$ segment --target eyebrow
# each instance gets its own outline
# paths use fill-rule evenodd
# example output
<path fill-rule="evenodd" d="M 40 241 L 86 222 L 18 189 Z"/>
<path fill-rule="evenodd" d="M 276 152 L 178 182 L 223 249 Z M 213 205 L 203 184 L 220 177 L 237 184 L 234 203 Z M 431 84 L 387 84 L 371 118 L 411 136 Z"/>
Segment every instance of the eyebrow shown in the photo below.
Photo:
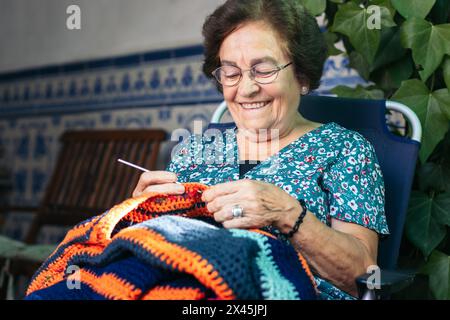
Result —
<path fill-rule="evenodd" d="M 253 66 L 260 63 L 266 62 L 270 62 L 274 64 L 277 64 L 277 61 L 273 58 L 269 56 L 267 56 L 263 57 L 250 60 L 251 66 Z M 223 65 L 227 65 L 236 66 L 238 65 L 234 62 L 226 60 L 221 60 L 221 64 Z"/>

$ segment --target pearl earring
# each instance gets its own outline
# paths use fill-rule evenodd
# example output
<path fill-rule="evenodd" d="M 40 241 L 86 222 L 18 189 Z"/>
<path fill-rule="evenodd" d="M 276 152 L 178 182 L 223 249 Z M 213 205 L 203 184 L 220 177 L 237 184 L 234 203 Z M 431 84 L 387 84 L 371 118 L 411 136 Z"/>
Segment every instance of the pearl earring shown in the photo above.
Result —
<path fill-rule="evenodd" d="M 308 93 L 308 87 L 304 86 L 302 88 L 302 94 L 305 95 Z"/>

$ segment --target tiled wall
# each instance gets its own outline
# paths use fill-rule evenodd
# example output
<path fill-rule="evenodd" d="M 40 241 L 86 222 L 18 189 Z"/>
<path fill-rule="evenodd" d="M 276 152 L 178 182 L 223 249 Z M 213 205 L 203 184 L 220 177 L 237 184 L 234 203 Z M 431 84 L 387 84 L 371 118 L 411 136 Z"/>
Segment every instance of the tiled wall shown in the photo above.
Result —
<path fill-rule="evenodd" d="M 12 171 L 14 188 L 10 198 L 11 204 L 36 205 L 42 196 L 48 179 L 56 160 L 58 149 L 58 138 L 64 130 L 90 128 L 164 128 L 168 133 L 177 128 L 191 128 L 193 120 L 203 120 L 206 125 L 215 109 L 222 99 L 212 83 L 201 73 L 202 55 L 202 47 L 200 45 L 100 60 L 50 67 L 0 75 L 0 143 L 5 148 L 6 153 L 0 164 L 8 167 Z M 363 82 L 354 71 L 348 68 L 348 60 L 344 57 L 338 56 L 326 61 L 321 87 L 315 93 L 329 93 L 330 89 L 339 84 L 352 85 Z M 172 144 L 166 143 L 162 146 L 159 162 L 159 167 L 163 168 L 169 157 Z"/>

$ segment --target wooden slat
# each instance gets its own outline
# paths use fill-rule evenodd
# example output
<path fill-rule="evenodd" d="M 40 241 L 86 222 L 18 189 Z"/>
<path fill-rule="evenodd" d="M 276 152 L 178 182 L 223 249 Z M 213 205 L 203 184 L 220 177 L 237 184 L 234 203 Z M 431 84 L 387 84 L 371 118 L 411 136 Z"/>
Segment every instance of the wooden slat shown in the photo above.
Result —
<path fill-rule="evenodd" d="M 117 163 L 118 156 L 149 169 L 155 169 L 160 144 L 167 136 L 163 130 L 88 130 L 65 132 L 61 139 L 62 144 L 53 175 L 49 181 L 43 201 L 39 208 L 26 239 L 27 243 L 34 243 L 42 224 L 71 225 L 93 215 L 98 215 L 116 203 L 129 197 L 141 173 L 135 169 Z"/>
<path fill-rule="evenodd" d="M 124 177 L 123 182 L 118 192 L 119 196 L 124 199 L 132 196 L 132 190 L 129 189 L 133 189 L 135 185 L 133 183 L 136 176 L 140 176 L 143 172 L 130 167 L 124 165 L 125 170 L 124 171 Z M 127 161 L 140 165 L 137 160 L 137 153 L 141 144 L 134 142 L 130 142 L 130 148 L 127 155 Z"/>
<path fill-rule="evenodd" d="M 66 176 L 61 173 L 67 170 L 66 169 L 69 165 L 70 149 L 68 144 L 62 145 L 57 161 L 53 170 L 53 174 L 48 183 L 42 204 L 45 205 L 49 203 L 56 203 L 62 183 L 63 185 L 65 177 Z"/>
<path fill-rule="evenodd" d="M 97 193 L 99 188 L 99 184 L 101 184 L 101 174 L 104 174 L 104 167 L 102 169 L 103 159 L 108 151 L 108 142 L 104 141 L 99 141 L 97 142 L 99 145 L 93 166 L 91 168 L 91 174 L 90 181 L 92 182 L 92 186 L 86 194 L 87 198 L 85 202 L 88 207 L 93 207 L 95 202 L 95 197 Z"/>
<path fill-rule="evenodd" d="M 82 142 L 75 142 L 73 143 L 69 143 L 68 147 L 69 149 L 68 156 L 66 160 L 67 164 L 62 171 L 58 172 L 63 178 L 58 186 L 58 189 L 54 191 L 57 196 L 55 197 L 55 201 L 50 204 L 57 205 L 66 202 L 69 190 L 71 187 L 73 177 L 73 173 L 76 166 L 77 162 L 79 162 L 81 157 L 79 152 L 82 147 Z"/>
<path fill-rule="evenodd" d="M 125 199 L 124 194 L 124 190 L 127 189 L 127 184 L 129 183 L 130 177 L 133 173 L 133 171 L 139 171 L 137 170 L 131 170 L 132 168 L 123 164 L 119 164 L 118 172 L 117 181 L 115 188 L 115 199 Z M 128 161 L 133 163 L 134 161 L 131 155 L 135 144 L 131 141 L 125 141 L 125 146 L 120 157 L 120 158 L 124 159 L 128 159 Z"/>
<path fill-rule="evenodd" d="M 104 158 L 103 165 L 106 169 L 108 174 L 101 181 L 102 185 L 98 194 L 96 194 L 97 199 L 96 204 L 97 206 L 103 204 L 110 205 L 111 203 L 107 201 L 109 200 L 114 188 L 113 182 L 117 173 L 117 168 L 119 167 L 119 163 L 117 162 L 118 154 L 120 153 L 121 141 L 115 141 L 112 150 L 110 158 Z"/>
<path fill-rule="evenodd" d="M 151 146 L 152 147 L 151 150 L 149 166 L 150 167 L 152 171 L 153 170 L 156 168 L 157 160 L 160 147 L 160 143 L 159 141 L 155 141 Z"/>
<path fill-rule="evenodd" d="M 105 197 L 103 201 L 109 206 L 112 206 L 125 199 L 120 197 L 119 191 L 121 186 L 124 182 L 123 180 L 125 168 L 125 166 L 118 162 L 117 163 L 117 159 L 122 158 L 128 153 L 129 146 L 129 142 L 125 141 L 117 142 L 117 149 L 116 154 L 114 160 L 114 165 L 111 171 L 115 174 L 110 174 L 110 179 L 108 184 L 109 188 L 109 192 L 105 193 Z"/>
<path fill-rule="evenodd" d="M 78 197 L 74 200 L 77 205 L 87 207 L 87 203 L 89 198 L 89 194 L 94 193 L 95 183 L 95 173 L 97 162 L 99 157 L 97 155 L 99 149 L 100 143 L 96 141 L 87 143 L 88 148 L 85 161 L 83 162 L 82 171 L 82 175 L 81 192 L 79 192 Z"/>
<path fill-rule="evenodd" d="M 100 168 L 98 177 L 95 185 L 95 189 L 94 193 L 90 195 L 90 200 L 89 202 L 90 206 L 95 207 L 97 206 L 99 196 L 107 189 L 104 183 L 108 174 L 109 174 L 108 169 L 108 165 L 111 161 L 107 161 L 112 157 L 114 145 L 112 141 L 110 141 L 106 143 L 105 151 L 102 155 L 98 155 L 101 157 L 100 162 Z"/>
<path fill-rule="evenodd" d="M 79 154 L 75 155 L 78 158 L 75 162 L 73 170 L 68 178 L 71 182 L 67 191 L 66 199 L 66 203 L 70 205 L 75 205 L 77 199 L 82 191 L 84 179 L 83 172 L 83 168 L 89 163 L 91 154 L 89 154 L 89 143 L 84 142 L 80 145 Z"/>

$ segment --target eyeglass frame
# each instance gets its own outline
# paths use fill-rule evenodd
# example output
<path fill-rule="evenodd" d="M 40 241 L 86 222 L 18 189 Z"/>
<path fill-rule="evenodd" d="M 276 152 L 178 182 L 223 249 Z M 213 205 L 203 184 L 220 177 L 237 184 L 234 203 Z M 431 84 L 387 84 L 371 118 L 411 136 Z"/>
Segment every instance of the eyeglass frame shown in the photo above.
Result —
<path fill-rule="evenodd" d="M 279 72 L 291 65 L 294 62 L 290 62 L 281 66 L 274 65 L 275 69 L 272 71 L 275 72 L 275 78 L 271 81 L 267 83 L 261 83 L 256 80 L 254 72 L 252 72 L 256 66 L 266 62 L 263 62 L 256 64 L 250 68 L 245 70 L 242 69 L 236 66 L 231 66 L 237 68 L 240 70 L 240 74 L 239 78 L 235 84 L 231 85 L 226 85 L 221 83 L 217 78 L 215 74 L 216 72 L 224 66 L 221 66 L 217 68 L 213 71 L 211 73 L 214 78 L 220 85 L 228 87 L 233 87 L 239 84 L 243 77 L 244 72 L 249 71 L 250 71 L 250 79 L 251 79 L 257 83 L 263 85 L 272 83 L 277 79 Z"/>

